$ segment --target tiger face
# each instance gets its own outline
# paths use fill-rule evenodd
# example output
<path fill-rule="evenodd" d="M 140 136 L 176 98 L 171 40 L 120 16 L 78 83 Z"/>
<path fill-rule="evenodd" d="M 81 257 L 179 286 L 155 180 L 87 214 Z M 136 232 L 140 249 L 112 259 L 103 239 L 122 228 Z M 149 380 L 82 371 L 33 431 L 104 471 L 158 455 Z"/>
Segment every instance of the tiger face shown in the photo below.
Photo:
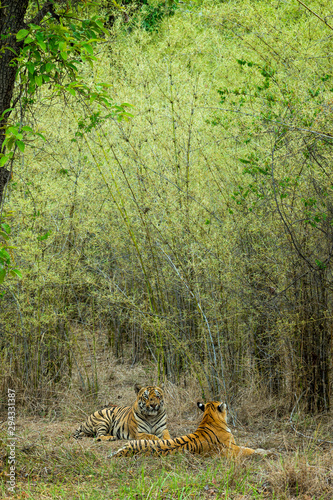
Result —
<path fill-rule="evenodd" d="M 171 438 L 166 426 L 166 414 L 164 406 L 163 392 L 161 388 L 154 386 L 149 386 L 143 387 L 136 385 L 135 390 L 137 394 L 136 400 L 132 406 L 123 406 L 112 405 L 95 412 L 75 431 L 74 436 L 77 439 L 83 435 L 92 436 L 96 436 L 97 440 L 110 441 L 117 439 L 148 439 L 155 440 Z"/>
<path fill-rule="evenodd" d="M 135 389 L 137 392 L 137 400 L 138 408 L 141 414 L 146 416 L 155 416 L 160 413 L 164 406 L 164 394 L 162 389 L 156 386 L 143 387 L 136 385 Z"/>

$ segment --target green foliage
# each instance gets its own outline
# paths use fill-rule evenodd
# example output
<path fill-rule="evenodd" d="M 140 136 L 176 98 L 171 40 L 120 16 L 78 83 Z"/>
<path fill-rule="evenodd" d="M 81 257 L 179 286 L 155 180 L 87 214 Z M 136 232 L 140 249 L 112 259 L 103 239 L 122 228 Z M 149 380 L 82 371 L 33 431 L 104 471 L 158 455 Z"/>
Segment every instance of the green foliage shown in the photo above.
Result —
<path fill-rule="evenodd" d="M 169 16 L 173 15 L 177 7 L 178 2 L 174 1 L 169 3 L 165 1 L 163 2 L 153 2 L 146 0 L 142 2 L 142 6 L 140 10 L 141 16 L 141 26 L 149 32 L 157 31 L 161 22 L 165 16 Z"/>
<path fill-rule="evenodd" d="M 159 26 L 158 38 L 134 23 L 129 31 L 115 24 L 110 38 L 106 37 L 93 68 L 84 64 L 82 81 L 58 76 L 59 94 L 46 86 L 39 87 L 39 103 L 32 103 L 26 124 L 37 123 L 47 142 L 38 137 L 15 164 L 9 204 L 17 215 L 13 229 L 18 264 L 24 266 L 24 279 L 17 290 L 11 283 L 9 288 L 18 295 L 22 317 L 20 370 L 33 375 L 36 388 L 39 375 L 52 382 L 60 369 L 69 374 L 75 358 L 74 339 L 80 327 L 89 339 L 99 327 L 116 356 L 130 356 L 133 362 L 148 357 L 158 365 L 160 379 L 167 377 L 176 383 L 193 371 L 205 394 L 235 394 L 245 386 L 261 380 L 272 394 L 288 395 L 292 406 L 295 393 L 316 392 L 310 381 L 319 379 L 315 373 L 304 375 L 311 360 L 330 350 L 328 319 L 333 311 L 326 292 L 331 285 L 332 189 L 331 169 L 332 155 L 332 87 L 330 57 L 332 42 L 320 21 L 287 2 L 207 2 L 200 5 L 178 4 L 173 16 Z M 17 307 L 6 295 L 3 307 L 9 333 L 17 327 Z M 69 353 L 67 371 L 58 361 L 57 349 Z M 12 148 L 23 133 L 13 120 Z M 67 43 L 68 59 L 57 56 L 60 66 L 75 58 Z M 121 109 L 108 107 L 109 94 L 123 105 Z M 112 87 L 103 86 L 95 99 L 94 90 L 99 81 L 108 82 Z M 36 352 L 40 352 L 38 375 L 33 370 Z M 119 117 L 129 118 L 127 101 L 134 104 L 130 121 Z M 23 343 L 28 330 L 31 350 Z M 321 14 L 322 4 L 315 1 L 313 7 Z M 26 62 L 22 61 L 22 72 L 30 72 Z M 64 89 L 66 105 L 59 98 Z M 43 51 L 34 41 L 38 53 Z"/>
<path fill-rule="evenodd" d="M 35 131 L 29 126 L 21 126 L 20 123 L 15 123 L 17 124 L 7 127 L 5 134 L 5 139 L 1 148 L 9 150 L 9 153 L 1 153 L 0 160 L 0 166 L 3 166 L 9 159 L 13 158 L 14 152 L 13 152 L 17 147 L 22 154 L 25 150 L 25 142 L 33 137 L 39 137 L 45 140 L 45 138 L 42 134 Z"/>
<path fill-rule="evenodd" d="M 18 41 L 24 40 L 24 45 L 17 60 L 19 70 L 22 74 L 22 83 L 28 82 L 28 93 L 33 94 L 37 88 L 51 81 L 58 84 L 66 74 L 70 79 L 76 80 L 78 76 L 78 65 L 87 62 L 91 65 L 95 58 L 93 54 L 95 45 L 105 31 L 102 21 L 95 16 L 88 20 L 84 20 L 78 26 L 70 22 L 67 24 L 51 22 L 41 26 L 30 24 L 29 29 L 21 29 L 16 36 Z"/>
<path fill-rule="evenodd" d="M 97 16 L 93 16 L 76 24 L 72 22 L 73 12 L 68 11 L 66 15 L 61 18 L 61 22 L 54 22 L 49 19 L 45 24 L 40 25 L 28 24 L 29 29 L 21 29 L 16 35 L 17 42 L 23 41 L 23 46 L 20 50 L 18 57 L 12 61 L 18 67 L 17 78 L 20 82 L 21 87 L 25 87 L 27 95 L 22 101 L 25 106 L 33 104 L 33 97 L 39 88 L 45 84 L 52 85 L 55 91 L 59 93 L 66 92 L 75 97 L 86 100 L 88 104 L 97 103 L 111 111 L 102 119 L 117 118 L 119 122 L 132 116 L 125 110 L 130 104 L 118 105 L 114 104 L 107 91 L 110 85 L 95 81 L 93 85 L 88 84 L 77 68 L 84 66 L 88 63 L 92 68 L 95 60 L 94 50 L 101 39 L 107 32 L 101 19 Z M 20 122 L 7 126 L 0 156 L 0 167 L 4 166 L 8 161 L 13 159 L 16 150 L 24 154 L 26 142 L 38 136 L 45 140 L 44 136 L 27 125 L 22 126 Z M 1 257 L 2 267 L 0 277 L 1 284 L 11 266 L 5 249 Z M 96 127 L 96 118 L 101 112 L 96 112 L 90 116 L 91 125 Z M 11 110 L 2 112 L 2 118 Z M 15 269 L 11 269 L 11 274 L 19 272 Z"/>
<path fill-rule="evenodd" d="M 92 68 L 95 60 L 94 50 L 101 39 L 107 32 L 101 19 L 97 15 L 75 24 L 71 21 L 72 13 L 68 12 L 61 23 L 49 22 L 44 26 L 29 25 L 29 30 L 25 29 L 21 30 L 17 33 L 17 40 L 24 40 L 24 45 L 17 60 L 19 76 L 21 83 L 26 86 L 28 94 L 32 95 L 44 84 L 53 84 L 55 89 L 59 91 L 67 91 L 73 96 L 84 99 L 91 103 L 95 101 L 106 107 L 113 109 L 113 116 L 117 115 L 122 120 L 124 110 L 122 106 L 113 105 L 112 100 L 105 90 L 110 86 L 101 82 L 94 82 L 93 86 L 87 83 L 84 72 L 80 73 L 79 68 L 88 65 Z"/>
<path fill-rule="evenodd" d="M 109 25 L 113 25 L 116 17 L 122 20 L 127 30 L 131 31 L 135 27 L 139 26 L 143 29 L 150 33 L 158 31 L 163 20 L 173 15 L 179 5 L 178 0 L 161 0 L 123 0 L 118 3 L 113 0 L 106 0 L 106 12 L 109 16 Z"/>

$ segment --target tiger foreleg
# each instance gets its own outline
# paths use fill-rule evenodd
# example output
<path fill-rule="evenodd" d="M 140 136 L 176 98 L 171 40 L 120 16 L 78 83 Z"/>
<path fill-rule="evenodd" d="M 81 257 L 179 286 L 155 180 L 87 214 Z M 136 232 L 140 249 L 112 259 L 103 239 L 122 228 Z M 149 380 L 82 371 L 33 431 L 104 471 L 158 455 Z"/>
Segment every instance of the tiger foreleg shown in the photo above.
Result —
<path fill-rule="evenodd" d="M 116 457 L 116 458 L 120 457 L 124 457 L 133 455 L 133 451 L 125 446 L 126 447 L 121 448 L 116 451 L 111 451 L 109 455 L 108 454 L 108 458 L 111 458 Z"/>
<path fill-rule="evenodd" d="M 270 450 L 266 450 L 258 448 L 257 449 L 253 449 L 245 447 L 241 447 L 235 446 L 232 450 L 232 456 L 237 457 L 244 457 L 254 455 L 264 457 L 276 456 L 277 454 L 274 452 Z"/>
<path fill-rule="evenodd" d="M 257 452 L 253 449 L 245 447 L 239 446 L 232 444 L 230 448 L 228 450 L 226 454 L 227 456 L 238 457 L 242 457 L 249 456 L 256 453 Z"/>
<path fill-rule="evenodd" d="M 166 428 L 162 433 L 162 439 L 166 440 L 170 440 L 171 438 L 169 431 Z"/>
<path fill-rule="evenodd" d="M 266 450 L 258 448 L 258 449 L 253 450 L 255 451 L 255 455 L 258 455 L 263 457 L 278 458 L 279 456 L 279 454 L 273 450 Z"/>
<path fill-rule="evenodd" d="M 101 435 L 97 437 L 97 441 L 114 441 L 118 439 L 114 436 L 110 435 Z"/>
<path fill-rule="evenodd" d="M 137 433 L 135 437 L 136 440 L 140 440 L 142 439 L 155 441 L 161 439 L 156 436 L 156 435 L 144 433 Z"/>

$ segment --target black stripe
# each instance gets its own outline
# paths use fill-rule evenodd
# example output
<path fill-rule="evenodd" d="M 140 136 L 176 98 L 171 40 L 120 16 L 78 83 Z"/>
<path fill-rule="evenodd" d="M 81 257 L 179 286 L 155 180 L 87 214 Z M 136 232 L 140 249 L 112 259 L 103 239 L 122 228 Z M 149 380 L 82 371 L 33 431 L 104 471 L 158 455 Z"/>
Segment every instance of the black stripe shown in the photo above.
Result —
<path fill-rule="evenodd" d="M 206 430 L 201 430 L 201 434 L 206 437 L 206 441 L 207 439 L 210 443 L 215 444 L 218 442 L 219 442 L 217 435 L 214 433 L 212 429 L 204 429 Z M 213 439 L 211 435 L 215 436 L 214 437 Z"/>

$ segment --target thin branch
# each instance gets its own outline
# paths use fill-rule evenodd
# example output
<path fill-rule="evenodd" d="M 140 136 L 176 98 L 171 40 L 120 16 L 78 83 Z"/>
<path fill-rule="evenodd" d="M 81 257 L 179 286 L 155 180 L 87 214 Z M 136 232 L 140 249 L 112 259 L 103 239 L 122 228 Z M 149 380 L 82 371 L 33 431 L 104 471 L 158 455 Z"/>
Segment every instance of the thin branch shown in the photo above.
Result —
<path fill-rule="evenodd" d="M 271 175 L 273 187 L 274 198 L 278 213 L 292 241 L 294 247 L 299 255 L 308 265 L 312 270 L 316 270 L 311 263 L 302 252 L 296 240 L 292 231 L 285 218 L 279 203 L 277 194 L 275 177 L 274 174 L 274 161 L 275 145 L 273 146 L 271 157 Z"/>
<path fill-rule="evenodd" d="M 297 2 L 307 9 L 310 12 L 314 15 L 320 20 L 328 27 L 333 31 L 333 27 L 329 25 L 326 21 L 313 11 L 300 0 L 297 0 Z"/>
<path fill-rule="evenodd" d="M 54 8 L 53 1 L 47 1 L 43 6 L 38 12 L 34 18 L 30 20 L 27 24 L 32 24 L 39 25 L 47 13 L 50 13 L 59 23 L 60 19 L 60 16 L 59 16 L 55 13 Z"/>

